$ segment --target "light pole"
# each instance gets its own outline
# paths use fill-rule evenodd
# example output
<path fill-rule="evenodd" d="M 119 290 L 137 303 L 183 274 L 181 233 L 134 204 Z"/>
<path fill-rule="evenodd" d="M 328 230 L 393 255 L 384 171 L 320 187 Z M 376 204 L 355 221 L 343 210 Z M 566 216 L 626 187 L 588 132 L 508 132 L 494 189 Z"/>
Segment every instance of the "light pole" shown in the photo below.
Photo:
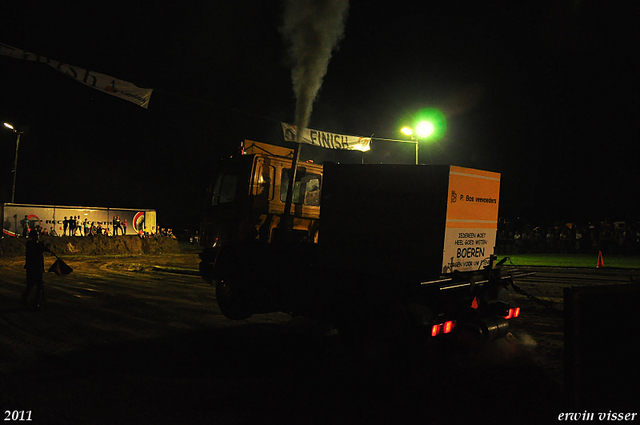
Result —
<path fill-rule="evenodd" d="M 434 108 L 424 108 L 415 113 L 402 119 L 405 123 L 408 122 L 416 123 L 409 127 L 405 127 L 400 130 L 403 134 L 411 137 L 411 143 L 415 143 L 416 157 L 416 165 L 419 164 L 419 141 L 436 141 L 442 139 L 445 133 L 447 125 L 445 116 L 442 112 Z"/>
<path fill-rule="evenodd" d="M 17 165 L 18 155 L 20 139 L 22 132 L 17 130 L 11 124 L 4 122 L 4 126 L 12 131 L 17 134 L 16 145 L 16 150 L 15 154 L 14 163 L 13 174 L 14 172 L 13 181 L 12 192 L 11 203 L 15 203 L 15 189 L 16 185 Z"/>
<path fill-rule="evenodd" d="M 415 164 L 418 165 L 419 163 L 419 141 L 414 137 L 413 133 L 413 129 L 409 127 L 403 127 L 401 130 L 402 133 L 406 135 L 411 137 L 411 143 L 415 143 Z"/>
<path fill-rule="evenodd" d="M 434 125 L 429 121 L 421 121 L 416 125 L 415 130 L 409 127 L 403 127 L 401 130 L 402 133 L 411 137 L 415 144 L 415 153 L 416 165 L 420 164 L 419 163 L 419 142 L 420 138 L 424 139 L 430 137 L 434 132 Z"/>

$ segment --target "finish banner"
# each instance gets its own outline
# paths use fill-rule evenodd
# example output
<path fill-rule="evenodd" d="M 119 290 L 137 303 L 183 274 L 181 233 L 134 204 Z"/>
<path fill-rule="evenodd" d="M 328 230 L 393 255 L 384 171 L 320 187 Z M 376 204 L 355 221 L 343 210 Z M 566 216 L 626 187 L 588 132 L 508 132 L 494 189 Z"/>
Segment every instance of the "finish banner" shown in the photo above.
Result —
<path fill-rule="evenodd" d="M 300 142 L 329 149 L 354 150 L 365 152 L 370 150 L 371 138 L 367 138 L 356 136 L 343 135 L 306 128 Z M 297 142 L 297 131 L 296 126 L 281 122 L 284 135 L 284 140 L 288 142 Z"/>
<path fill-rule="evenodd" d="M 0 54 L 18 59 L 37 62 L 41 63 L 45 63 L 77 81 L 98 90 L 131 102 L 146 109 L 149 103 L 152 89 L 139 88 L 133 84 L 116 78 L 63 63 L 0 43 Z"/>

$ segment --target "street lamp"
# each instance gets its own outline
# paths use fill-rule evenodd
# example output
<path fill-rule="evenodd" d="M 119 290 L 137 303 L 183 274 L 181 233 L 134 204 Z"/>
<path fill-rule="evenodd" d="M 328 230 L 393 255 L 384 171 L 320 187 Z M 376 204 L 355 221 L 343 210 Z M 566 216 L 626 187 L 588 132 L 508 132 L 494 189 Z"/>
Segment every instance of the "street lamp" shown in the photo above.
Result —
<path fill-rule="evenodd" d="M 425 139 L 433 135 L 435 127 L 432 122 L 428 121 L 419 121 L 415 127 L 415 131 L 409 127 L 403 127 L 400 131 L 404 134 L 411 137 L 415 144 L 415 151 L 416 165 L 420 164 L 419 163 L 419 143 L 420 139 Z"/>
<path fill-rule="evenodd" d="M 15 189 L 16 185 L 17 165 L 18 155 L 20 139 L 22 132 L 15 129 L 13 125 L 5 122 L 4 126 L 12 131 L 17 134 L 16 147 L 13 172 L 14 173 L 13 180 L 12 192 L 11 203 L 15 203 Z"/>
<path fill-rule="evenodd" d="M 446 129 L 446 120 L 442 112 L 432 108 L 428 108 L 420 111 L 411 119 L 417 121 L 414 127 L 403 127 L 400 131 L 404 134 L 411 137 L 412 142 L 415 143 L 415 149 L 416 165 L 419 165 L 419 141 L 427 139 L 437 140 L 443 136 Z"/>

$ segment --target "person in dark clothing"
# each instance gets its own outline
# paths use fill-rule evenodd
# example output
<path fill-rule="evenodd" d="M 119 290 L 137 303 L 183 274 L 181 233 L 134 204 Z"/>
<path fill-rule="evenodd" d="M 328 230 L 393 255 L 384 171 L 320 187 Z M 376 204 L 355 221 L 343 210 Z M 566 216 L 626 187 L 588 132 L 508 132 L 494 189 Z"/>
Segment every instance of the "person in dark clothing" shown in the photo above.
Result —
<path fill-rule="evenodd" d="M 75 236 L 76 229 L 77 223 L 76 218 L 75 216 L 71 216 L 71 217 L 69 220 L 69 236 Z"/>
<path fill-rule="evenodd" d="M 40 299 L 43 289 L 44 257 L 44 252 L 50 252 L 49 248 L 46 247 L 44 243 L 38 240 L 38 233 L 34 228 L 29 234 L 29 239 L 26 244 L 26 259 L 24 268 L 26 269 L 26 288 L 22 296 L 23 303 L 27 308 L 29 295 L 35 285 L 36 291 L 35 296 L 31 305 L 34 310 L 39 308 Z"/>
<path fill-rule="evenodd" d="M 63 222 L 64 237 L 65 236 L 67 236 L 67 230 L 69 226 L 69 221 L 65 215 Z"/>
<path fill-rule="evenodd" d="M 25 218 L 20 221 L 22 228 L 22 237 L 27 237 L 29 232 L 30 223 L 27 215 L 26 215 L 23 217 Z"/>
<path fill-rule="evenodd" d="M 120 216 L 116 216 L 116 220 L 114 229 L 114 233 L 116 228 L 119 230 L 121 235 L 123 235 L 124 234 L 123 229 L 121 223 L 121 221 Z"/>

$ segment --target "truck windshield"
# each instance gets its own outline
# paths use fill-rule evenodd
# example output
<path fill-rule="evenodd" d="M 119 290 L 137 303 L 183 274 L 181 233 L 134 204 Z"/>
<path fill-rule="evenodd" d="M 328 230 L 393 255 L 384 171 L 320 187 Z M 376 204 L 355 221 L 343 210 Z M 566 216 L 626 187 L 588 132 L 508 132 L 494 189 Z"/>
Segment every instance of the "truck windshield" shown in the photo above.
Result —
<path fill-rule="evenodd" d="M 227 174 L 223 172 L 218 177 L 215 184 L 213 192 L 212 205 L 217 205 L 225 203 L 232 202 L 235 198 L 236 194 L 237 180 L 237 175 L 233 174 Z"/>
<path fill-rule="evenodd" d="M 320 206 L 320 198 L 321 176 L 318 174 L 306 173 L 300 180 L 295 182 L 293 194 L 293 203 L 314 206 Z M 280 198 L 282 202 L 286 202 L 286 198 L 289 185 L 289 177 L 291 169 L 282 169 L 281 188 Z"/>

